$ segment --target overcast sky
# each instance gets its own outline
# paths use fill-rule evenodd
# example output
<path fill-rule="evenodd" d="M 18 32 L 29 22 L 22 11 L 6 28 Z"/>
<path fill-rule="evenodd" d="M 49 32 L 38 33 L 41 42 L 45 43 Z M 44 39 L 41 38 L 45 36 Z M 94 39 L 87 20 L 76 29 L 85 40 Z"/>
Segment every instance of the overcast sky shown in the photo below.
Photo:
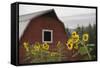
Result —
<path fill-rule="evenodd" d="M 21 4 L 23 5 L 20 5 L 19 11 L 20 9 L 19 14 L 20 15 L 27 14 L 36 12 L 40 11 L 54 8 L 57 14 L 57 15 L 62 16 L 70 16 L 79 14 L 83 14 L 87 13 L 85 14 L 91 13 L 95 13 L 95 9 L 82 8 L 68 7 L 63 7 L 55 6 L 57 7 L 53 6 L 47 6 L 33 5 L 25 5 Z"/>

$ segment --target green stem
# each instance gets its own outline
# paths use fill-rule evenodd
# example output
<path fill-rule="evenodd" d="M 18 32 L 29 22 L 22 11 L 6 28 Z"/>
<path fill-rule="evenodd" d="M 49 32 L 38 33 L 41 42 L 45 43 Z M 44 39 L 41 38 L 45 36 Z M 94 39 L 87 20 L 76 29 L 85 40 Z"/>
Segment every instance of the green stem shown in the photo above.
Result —
<path fill-rule="evenodd" d="M 87 52 L 89 58 L 91 61 L 91 56 L 86 45 L 83 43 L 83 45 L 85 49 Z"/>

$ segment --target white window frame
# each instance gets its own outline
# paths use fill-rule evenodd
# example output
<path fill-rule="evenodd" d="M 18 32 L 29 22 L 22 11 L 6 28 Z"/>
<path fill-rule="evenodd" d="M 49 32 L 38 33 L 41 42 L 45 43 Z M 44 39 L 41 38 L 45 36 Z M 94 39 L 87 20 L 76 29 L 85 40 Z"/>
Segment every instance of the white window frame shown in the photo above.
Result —
<path fill-rule="evenodd" d="M 45 29 L 43 29 L 42 32 L 42 42 L 45 43 L 45 42 L 49 43 L 53 43 L 53 30 Z M 44 41 L 44 32 L 46 31 L 51 32 L 51 41 Z"/>

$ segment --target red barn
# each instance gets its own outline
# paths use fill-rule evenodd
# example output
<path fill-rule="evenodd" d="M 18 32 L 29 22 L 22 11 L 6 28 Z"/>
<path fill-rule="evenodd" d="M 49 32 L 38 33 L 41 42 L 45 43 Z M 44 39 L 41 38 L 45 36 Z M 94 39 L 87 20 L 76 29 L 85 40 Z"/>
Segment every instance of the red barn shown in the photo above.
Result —
<path fill-rule="evenodd" d="M 35 43 L 36 42 L 45 43 L 43 42 L 48 42 L 50 46 L 50 50 L 51 50 L 56 47 L 54 46 L 57 45 L 58 40 L 59 41 L 61 41 L 61 43 L 65 44 L 65 43 L 67 40 L 67 36 L 65 30 L 64 24 L 59 20 L 54 10 L 52 8 L 51 10 L 43 11 L 35 13 L 34 12 L 35 16 L 33 14 L 33 16 L 30 21 L 28 25 L 24 31 L 22 36 L 21 37 L 19 43 L 20 41 L 20 45 L 19 48 L 20 46 L 19 50 L 20 48 L 19 53 L 19 60 L 23 59 L 24 51 L 23 46 L 22 48 L 23 42 L 27 41 L 31 44 Z"/>

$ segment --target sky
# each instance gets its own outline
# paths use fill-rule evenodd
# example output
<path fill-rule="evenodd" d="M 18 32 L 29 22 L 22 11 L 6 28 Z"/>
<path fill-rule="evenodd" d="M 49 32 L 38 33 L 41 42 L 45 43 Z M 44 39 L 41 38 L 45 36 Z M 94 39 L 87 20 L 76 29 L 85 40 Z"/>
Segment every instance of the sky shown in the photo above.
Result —
<path fill-rule="evenodd" d="M 22 34 L 29 21 L 24 21 L 25 18 L 26 20 L 25 15 L 37 12 L 51 9 L 54 9 L 56 14 L 57 14 L 57 16 L 64 24 L 66 29 L 67 28 L 74 29 L 78 26 L 88 26 L 88 24 L 91 24 L 92 25 L 96 23 L 96 10 L 92 8 L 93 9 L 89 8 L 82 8 L 70 7 L 66 7 L 52 6 L 47 6 L 33 5 L 28 5 L 20 4 L 19 7 L 19 16 L 23 16 L 23 15 L 25 16 L 21 18 L 23 18 L 23 21 L 19 22 L 19 30 L 20 28 L 19 33 Z"/>

